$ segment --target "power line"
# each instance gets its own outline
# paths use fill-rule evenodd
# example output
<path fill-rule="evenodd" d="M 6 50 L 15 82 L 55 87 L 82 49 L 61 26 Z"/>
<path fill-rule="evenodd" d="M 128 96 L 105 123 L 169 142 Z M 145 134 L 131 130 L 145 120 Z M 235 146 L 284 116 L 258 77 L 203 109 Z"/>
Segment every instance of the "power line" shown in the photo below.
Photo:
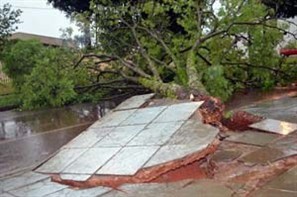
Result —
<path fill-rule="evenodd" d="M 27 9 L 42 10 L 56 10 L 58 9 L 50 8 L 38 7 L 34 7 L 20 6 L 16 6 L 12 5 L 12 7 L 22 9 Z"/>

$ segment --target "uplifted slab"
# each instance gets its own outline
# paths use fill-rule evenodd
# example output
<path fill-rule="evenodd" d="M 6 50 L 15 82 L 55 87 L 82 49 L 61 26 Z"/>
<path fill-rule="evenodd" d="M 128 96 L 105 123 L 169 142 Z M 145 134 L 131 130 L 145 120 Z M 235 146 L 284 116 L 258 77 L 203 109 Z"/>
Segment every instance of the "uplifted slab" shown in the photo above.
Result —
<path fill-rule="evenodd" d="M 264 131 L 280 134 L 285 135 L 291 134 L 290 133 L 297 130 L 297 124 L 287 122 L 271 119 L 266 119 L 264 120 L 259 122 L 251 125 L 248 127 Z"/>
<path fill-rule="evenodd" d="M 153 93 L 149 94 L 141 95 L 134 96 L 128 99 L 123 102 L 118 106 L 117 106 L 115 110 L 125 110 L 130 109 L 139 108 L 145 104 L 148 100 L 155 96 L 155 94 Z"/>
<path fill-rule="evenodd" d="M 59 174 L 62 180 L 81 181 L 86 181 L 93 176 L 134 176 L 142 169 L 159 165 L 163 163 L 174 161 L 203 150 L 207 148 L 215 139 L 219 131 L 212 127 L 201 123 L 201 120 L 188 120 L 198 109 L 203 102 L 189 102 L 164 106 L 140 108 L 116 111 L 109 114 L 101 120 L 98 121 L 83 133 L 66 145 L 54 156 L 36 170 L 38 172 Z"/>

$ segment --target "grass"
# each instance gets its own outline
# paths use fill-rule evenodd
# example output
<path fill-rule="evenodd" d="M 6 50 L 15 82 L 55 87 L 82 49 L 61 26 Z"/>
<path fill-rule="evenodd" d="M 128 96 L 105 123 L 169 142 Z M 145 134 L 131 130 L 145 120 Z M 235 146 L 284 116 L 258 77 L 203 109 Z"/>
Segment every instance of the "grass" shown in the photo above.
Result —
<path fill-rule="evenodd" d="M 20 105 L 20 100 L 18 96 L 19 95 L 14 94 L 10 94 L 8 95 L 4 95 L 0 96 L 0 109 L 4 109 L 18 106 Z"/>

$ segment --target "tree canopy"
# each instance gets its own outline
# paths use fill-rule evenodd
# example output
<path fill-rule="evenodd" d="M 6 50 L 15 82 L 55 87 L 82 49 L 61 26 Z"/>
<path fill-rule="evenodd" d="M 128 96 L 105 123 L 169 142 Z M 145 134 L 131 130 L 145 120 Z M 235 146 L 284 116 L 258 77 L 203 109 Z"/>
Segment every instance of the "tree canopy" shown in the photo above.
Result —
<path fill-rule="evenodd" d="M 13 10 L 11 5 L 9 4 L 4 4 L 2 8 L 0 6 L 0 47 L 2 47 L 4 43 L 5 40 L 9 37 L 11 33 L 17 29 L 16 24 L 20 23 L 19 17 L 21 13 L 21 10 Z"/>
<path fill-rule="evenodd" d="M 119 77 L 167 95 L 174 95 L 182 91 L 197 90 L 205 94 L 211 94 L 225 99 L 229 97 L 235 89 L 243 87 L 255 87 L 268 88 L 292 78 L 290 74 L 283 71 L 282 60 L 275 50 L 278 43 L 282 41 L 284 34 L 288 33 L 285 23 L 280 27 L 272 15 L 273 11 L 256 0 L 226 0 L 222 1 L 212 0 L 197 1 L 191 0 L 187 1 L 177 0 L 121 1 L 121 3 L 112 1 L 99 1 L 93 0 L 90 5 L 92 14 L 91 21 L 98 26 L 93 28 L 99 41 L 98 48 L 101 52 L 92 55 L 102 59 L 103 63 L 109 62 L 110 66 L 103 70 L 118 73 Z M 100 61 L 96 66 L 100 66 Z"/>
<path fill-rule="evenodd" d="M 277 17 L 285 18 L 289 18 L 297 16 L 297 0 L 262 0 L 263 3 L 269 7 L 273 8 Z"/>
<path fill-rule="evenodd" d="M 84 12 L 89 10 L 90 5 L 90 1 L 88 0 L 48 0 L 48 2 L 52 4 L 54 7 L 59 9 L 65 12 L 69 15 L 70 15 L 75 12 L 80 13 Z"/>

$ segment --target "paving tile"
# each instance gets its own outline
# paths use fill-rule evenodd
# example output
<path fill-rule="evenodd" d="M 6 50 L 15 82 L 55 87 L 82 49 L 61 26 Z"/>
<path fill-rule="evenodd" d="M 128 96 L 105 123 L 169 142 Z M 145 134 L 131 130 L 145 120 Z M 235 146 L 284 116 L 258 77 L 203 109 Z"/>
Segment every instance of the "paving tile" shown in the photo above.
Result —
<path fill-rule="evenodd" d="M 251 197 L 295 197 L 297 196 L 297 192 L 293 192 L 284 190 L 272 189 L 267 189 L 263 188 L 265 189 L 260 189 L 250 194 Z"/>
<path fill-rule="evenodd" d="M 263 146 L 273 141 L 279 137 L 279 135 L 267 133 L 254 131 L 245 131 L 241 133 L 233 133 L 229 135 L 231 136 L 226 139 L 228 141 L 239 143 L 248 144 L 252 145 Z"/>
<path fill-rule="evenodd" d="M 135 126 L 128 126 L 116 127 L 112 132 L 107 135 L 100 141 L 96 144 L 95 143 L 95 147 L 107 147 L 120 146 L 124 146 L 131 140 L 140 132 L 142 131 L 145 126 L 146 125 L 137 125 Z"/>
<path fill-rule="evenodd" d="M 249 164 L 267 164 L 276 160 L 282 156 L 283 154 L 283 152 L 276 148 L 266 147 L 264 147 L 252 152 L 241 158 L 239 159 L 242 161 Z"/>
<path fill-rule="evenodd" d="M 155 123 L 160 122 L 180 121 L 183 121 L 189 119 L 194 112 L 201 106 L 203 102 L 192 102 L 188 103 L 184 103 L 176 104 L 170 106 L 161 113 L 154 121 Z"/>
<path fill-rule="evenodd" d="M 128 99 L 123 102 L 118 106 L 117 106 L 115 110 L 125 110 L 129 109 L 138 108 L 142 106 L 144 104 L 156 94 L 152 93 L 151 94 L 147 94 L 134 96 Z"/>
<path fill-rule="evenodd" d="M 79 189 L 75 190 L 75 189 L 66 188 L 57 192 L 46 196 L 47 197 L 93 197 L 101 195 L 105 193 L 106 193 L 112 189 L 105 187 L 94 187 L 96 188 L 84 189 Z"/>
<path fill-rule="evenodd" d="M 128 125 L 143 124 L 147 124 L 154 120 L 159 114 L 167 108 L 167 106 L 161 106 L 157 107 L 152 107 L 139 109 L 134 113 L 127 119 L 120 124 L 122 125 Z"/>
<path fill-rule="evenodd" d="M 251 128 L 257 129 L 269 132 L 276 133 L 284 135 L 286 135 L 292 132 L 297 130 L 297 124 L 287 122 L 271 119 L 266 119 L 262 121 L 254 124 L 250 125 Z"/>
<path fill-rule="evenodd" d="M 241 158 L 241 160 L 247 163 L 256 163 L 265 164 L 273 162 L 280 159 L 295 155 L 297 155 L 297 136 L 295 132 L 288 135 L 282 137 L 278 139 L 264 147 L 253 152 Z"/>
<path fill-rule="evenodd" d="M 64 169 L 62 173 L 71 173 L 84 174 L 88 174 L 92 175 L 94 173 L 109 160 L 113 156 L 120 150 L 120 146 L 116 148 L 92 148 L 83 153 L 80 157 Z"/>
<path fill-rule="evenodd" d="M 209 180 L 202 180 L 196 181 L 188 180 L 186 181 L 182 181 L 171 183 L 147 184 L 142 184 L 126 185 L 120 188 L 123 191 L 113 191 L 104 195 L 99 197 L 197 197 L 195 196 L 202 197 L 232 197 L 232 191 L 225 186 L 219 183 Z"/>
<path fill-rule="evenodd" d="M 0 183 L 0 188 L 4 191 L 9 191 L 13 189 L 14 189 L 31 184 L 36 182 L 39 181 L 47 179 L 49 176 L 33 172 L 27 172 L 25 173 L 16 175 L 16 176 L 11 177 L 7 178 Z"/>
<path fill-rule="evenodd" d="M 110 127 L 115 127 L 119 125 L 136 111 L 136 109 L 131 109 L 133 110 L 117 111 L 109 113 L 101 119 L 92 125 L 90 128 Z"/>
<path fill-rule="evenodd" d="M 207 144 L 199 145 L 198 143 L 197 146 L 181 145 L 166 145 L 162 147 L 161 148 L 146 164 L 145 167 L 149 167 L 160 164 L 164 163 L 178 159 L 180 159 L 186 156 L 202 150 L 207 147 Z"/>
<path fill-rule="evenodd" d="M 14 197 L 14 196 L 8 193 L 0 193 L 0 197 Z"/>
<path fill-rule="evenodd" d="M 127 144 L 132 146 L 151 145 L 162 145 L 167 142 L 176 131 L 181 127 L 184 122 L 182 120 L 178 122 L 158 123 L 154 123 L 150 124 L 140 133 L 130 142 Z"/>
<path fill-rule="evenodd" d="M 218 134 L 219 130 L 216 128 L 196 120 L 188 120 L 172 137 L 168 143 L 168 144 L 173 145 L 182 145 L 197 146 L 197 144 L 201 144 L 208 143 L 212 142 Z"/>
<path fill-rule="evenodd" d="M 65 180 L 80 181 L 84 181 L 88 180 L 91 176 L 90 174 L 68 174 L 60 173 L 60 175 L 61 179 Z"/>
<path fill-rule="evenodd" d="M 84 153 L 87 149 L 83 148 L 84 149 L 63 149 L 53 157 L 36 170 L 37 172 L 50 173 L 59 173 L 71 163 L 74 161 Z"/>
<path fill-rule="evenodd" d="M 143 167 L 143 166 L 159 148 L 158 146 L 152 146 L 150 147 L 125 147 L 106 164 L 98 171 L 97 170 L 96 174 L 109 175 L 134 175 L 139 169 Z"/>
<path fill-rule="evenodd" d="M 288 171 L 277 177 L 273 180 L 264 186 L 265 188 L 269 188 L 285 190 L 295 192 L 296 196 L 297 196 L 297 167 L 294 168 Z"/>
<path fill-rule="evenodd" d="M 43 181 L 42 181 L 23 187 L 20 188 L 15 190 L 12 190 L 9 192 L 15 196 L 22 197 L 42 197 L 49 194 L 54 193 L 60 190 L 67 188 L 68 186 L 55 183 L 50 181 L 50 179 L 48 179 Z"/>
<path fill-rule="evenodd" d="M 112 127 L 108 128 L 104 128 L 90 129 L 82 133 L 67 144 L 63 147 L 68 148 L 87 148 L 91 147 L 104 137 L 114 129 L 115 128 Z"/>
<path fill-rule="evenodd" d="M 206 148 L 210 144 L 211 144 L 216 137 L 219 132 L 219 130 L 213 127 L 204 124 L 196 120 L 188 120 L 172 137 L 165 146 L 161 147 L 161 148 L 149 161 L 144 167 L 148 167 L 178 159 L 182 158 L 189 155 L 200 151 Z"/>
<path fill-rule="evenodd" d="M 234 160 L 242 155 L 242 152 L 237 150 L 219 150 L 221 151 L 216 151 L 211 159 L 213 160 L 211 161 L 218 162 L 229 162 Z"/>

